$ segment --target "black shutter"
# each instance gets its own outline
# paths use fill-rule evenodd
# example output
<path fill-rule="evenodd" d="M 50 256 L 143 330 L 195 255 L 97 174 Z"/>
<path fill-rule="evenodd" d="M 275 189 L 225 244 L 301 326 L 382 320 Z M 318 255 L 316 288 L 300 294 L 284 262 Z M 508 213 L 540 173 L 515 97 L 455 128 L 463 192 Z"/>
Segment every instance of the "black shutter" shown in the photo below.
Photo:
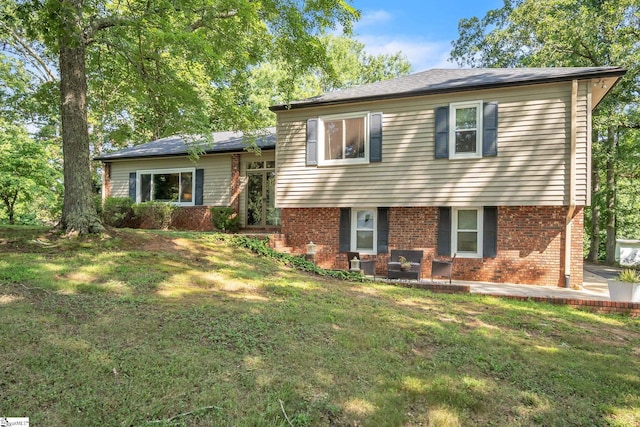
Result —
<path fill-rule="evenodd" d="M 484 207 L 483 220 L 483 257 L 495 258 L 497 255 L 497 221 L 498 223 L 497 214 L 497 207 Z"/>
<path fill-rule="evenodd" d="M 485 103 L 483 107 L 483 156 L 497 156 L 498 145 L 497 144 L 498 114 L 498 102 L 492 102 L 490 103 Z"/>
<path fill-rule="evenodd" d="M 370 162 L 382 162 L 382 121 L 383 113 L 370 113 Z"/>
<path fill-rule="evenodd" d="M 137 173 L 132 171 L 129 175 L 129 197 L 134 203 L 136 202 L 137 192 L 137 187 L 136 189 L 137 181 Z"/>
<path fill-rule="evenodd" d="M 437 238 L 437 254 L 444 256 L 451 256 L 451 230 L 452 224 L 451 211 L 451 207 L 440 207 L 439 212 Z"/>
<path fill-rule="evenodd" d="M 204 176 L 204 169 L 196 169 L 195 186 L 195 190 L 194 205 L 203 205 L 203 195 L 204 179 L 203 174 Z"/>
<path fill-rule="evenodd" d="M 318 118 L 307 119 L 306 140 L 306 166 L 313 166 L 317 165 L 318 135 Z"/>
<path fill-rule="evenodd" d="M 449 156 L 449 106 L 435 108 L 435 159 L 448 158 Z"/>
<path fill-rule="evenodd" d="M 378 222 L 377 227 L 377 253 L 379 254 L 388 253 L 389 249 L 388 237 L 389 235 L 389 208 L 377 208 L 377 218 Z"/>
<path fill-rule="evenodd" d="M 346 252 L 350 251 L 351 241 L 351 208 L 341 208 L 340 211 L 339 238 L 339 252 Z"/>

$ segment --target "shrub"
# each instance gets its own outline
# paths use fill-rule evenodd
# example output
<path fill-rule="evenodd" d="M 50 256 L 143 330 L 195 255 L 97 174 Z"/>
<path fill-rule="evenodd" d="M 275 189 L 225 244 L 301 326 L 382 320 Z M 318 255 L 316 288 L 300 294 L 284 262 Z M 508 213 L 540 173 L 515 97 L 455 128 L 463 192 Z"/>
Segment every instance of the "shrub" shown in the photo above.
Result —
<path fill-rule="evenodd" d="M 101 216 L 105 224 L 114 227 L 125 227 L 129 221 L 130 222 L 133 217 L 134 213 L 132 208 L 133 202 L 129 197 L 107 197 L 103 203 Z"/>
<path fill-rule="evenodd" d="M 221 231 L 228 232 L 237 232 L 240 228 L 240 218 L 231 207 L 213 207 L 210 209 L 211 213 L 212 222 L 215 228 Z"/>
<path fill-rule="evenodd" d="M 136 204 L 132 206 L 135 217 L 139 222 L 141 228 L 160 229 L 167 230 L 171 223 L 173 213 L 176 207 L 173 204 L 153 201 Z"/>
<path fill-rule="evenodd" d="M 618 278 L 617 278 L 619 281 L 631 283 L 640 283 L 640 273 L 637 271 L 633 269 L 625 269 L 619 273 Z"/>

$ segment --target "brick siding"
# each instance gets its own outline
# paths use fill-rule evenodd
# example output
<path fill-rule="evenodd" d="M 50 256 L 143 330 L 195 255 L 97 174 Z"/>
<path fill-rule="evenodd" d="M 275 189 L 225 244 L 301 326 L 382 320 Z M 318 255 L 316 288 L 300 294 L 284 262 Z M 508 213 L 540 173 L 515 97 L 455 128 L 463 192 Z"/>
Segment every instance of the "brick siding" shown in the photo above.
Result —
<path fill-rule="evenodd" d="M 564 250 L 567 207 L 545 207 L 528 206 L 524 207 L 498 207 L 498 254 L 496 258 L 471 259 L 457 257 L 453 271 L 453 280 L 462 280 L 564 286 Z M 316 261 L 321 267 L 335 269 L 347 269 L 346 255 L 339 252 L 339 230 L 340 208 L 304 208 L 300 209 L 283 209 L 281 231 L 293 253 L 303 254 L 307 243 L 313 241 L 317 246 Z M 422 277 L 430 277 L 431 263 L 437 249 L 438 207 L 418 207 L 414 208 L 389 208 L 389 249 L 416 249 L 424 251 Z M 584 219 L 582 208 L 578 208 L 573 215 L 571 275 L 570 286 L 582 285 L 582 238 Z M 376 274 L 386 275 L 387 253 L 374 256 L 362 256 L 366 259 L 376 258 Z"/>

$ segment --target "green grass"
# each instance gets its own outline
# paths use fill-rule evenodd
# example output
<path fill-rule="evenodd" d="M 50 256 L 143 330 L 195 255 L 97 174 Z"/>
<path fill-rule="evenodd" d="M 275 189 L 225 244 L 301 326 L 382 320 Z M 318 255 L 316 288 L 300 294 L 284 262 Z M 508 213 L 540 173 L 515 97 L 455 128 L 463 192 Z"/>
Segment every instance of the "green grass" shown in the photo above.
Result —
<path fill-rule="evenodd" d="M 61 239 L 41 228 L 0 227 L 0 345 L 3 350 L 0 368 L 0 416 L 29 416 L 32 425 L 106 426 L 405 426 L 587 426 L 640 426 L 640 326 L 638 320 L 623 316 L 594 314 L 565 307 L 468 295 L 445 295 L 375 283 L 344 282 L 299 272 L 221 241 L 211 234 L 155 232 L 120 230 L 110 236 L 71 240 Z"/>

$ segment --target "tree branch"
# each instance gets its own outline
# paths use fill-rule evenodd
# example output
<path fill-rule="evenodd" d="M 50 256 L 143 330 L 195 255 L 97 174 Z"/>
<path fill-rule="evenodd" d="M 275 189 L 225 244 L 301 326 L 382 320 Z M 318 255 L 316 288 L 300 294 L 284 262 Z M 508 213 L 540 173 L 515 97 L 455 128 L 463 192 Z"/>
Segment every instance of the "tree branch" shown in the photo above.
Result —
<path fill-rule="evenodd" d="M 44 73 L 48 80 L 49 81 L 54 81 L 58 80 L 45 61 L 35 50 L 16 33 L 14 29 L 8 26 L 0 20 L 0 25 L 7 30 L 14 42 L 13 46 L 23 57 L 32 59 L 35 63 L 29 61 Z"/>
<path fill-rule="evenodd" d="M 226 19 L 234 17 L 238 14 L 238 10 L 232 10 L 227 12 L 216 14 L 212 16 L 206 16 L 208 11 L 204 10 L 202 16 L 202 18 L 196 21 L 190 25 L 191 30 L 194 31 L 200 28 L 205 26 L 208 21 L 216 19 Z"/>
<path fill-rule="evenodd" d="M 94 40 L 95 34 L 102 30 L 113 27 L 120 26 L 131 26 L 138 21 L 132 19 L 128 19 L 118 16 L 110 16 L 108 17 L 92 19 L 92 23 L 89 27 L 85 29 L 84 34 L 84 40 L 87 45 L 91 44 Z"/>

